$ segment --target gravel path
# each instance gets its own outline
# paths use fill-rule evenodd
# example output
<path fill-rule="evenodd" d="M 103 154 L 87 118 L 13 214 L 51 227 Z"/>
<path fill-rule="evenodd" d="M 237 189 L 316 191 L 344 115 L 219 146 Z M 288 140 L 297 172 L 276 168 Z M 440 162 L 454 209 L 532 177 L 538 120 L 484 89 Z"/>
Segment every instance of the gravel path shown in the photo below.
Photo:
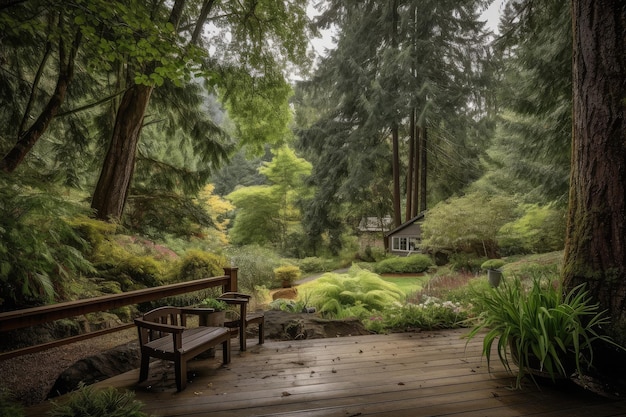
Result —
<path fill-rule="evenodd" d="M 44 401 L 59 375 L 78 360 L 97 354 L 137 339 L 136 329 L 132 328 L 109 334 L 36 353 L 0 361 L 0 388 L 9 390 L 17 401 L 26 407 Z"/>

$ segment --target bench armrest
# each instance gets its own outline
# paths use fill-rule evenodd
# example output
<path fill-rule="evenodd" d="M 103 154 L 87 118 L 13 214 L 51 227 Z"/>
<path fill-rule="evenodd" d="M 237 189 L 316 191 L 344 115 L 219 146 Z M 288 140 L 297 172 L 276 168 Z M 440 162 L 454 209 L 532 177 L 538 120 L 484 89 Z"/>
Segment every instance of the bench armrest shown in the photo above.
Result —
<path fill-rule="evenodd" d="M 224 302 L 228 304 L 237 304 L 242 305 L 248 303 L 251 297 L 250 295 L 246 294 L 239 293 L 233 292 L 227 292 L 218 297 L 216 299 Z"/>
<path fill-rule="evenodd" d="M 196 315 L 202 315 L 215 312 L 215 308 L 187 307 L 186 308 L 182 308 L 180 309 L 181 313 L 185 314 Z"/>

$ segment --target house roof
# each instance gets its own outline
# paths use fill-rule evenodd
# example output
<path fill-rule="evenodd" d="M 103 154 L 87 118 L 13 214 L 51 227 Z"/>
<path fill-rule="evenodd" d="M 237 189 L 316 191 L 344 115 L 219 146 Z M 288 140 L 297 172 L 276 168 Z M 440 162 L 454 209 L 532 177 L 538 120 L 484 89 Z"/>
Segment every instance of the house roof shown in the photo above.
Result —
<path fill-rule="evenodd" d="M 389 231 L 393 224 L 391 216 L 386 216 L 381 218 L 379 217 L 363 217 L 360 221 L 358 228 L 359 231 L 364 232 L 385 232 Z"/>
<path fill-rule="evenodd" d="M 420 214 L 402 224 L 396 228 L 388 232 L 385 236 L 387 237 L 404 229 L 412 225 L 417 221 L 423 219 L 425 215 L 425 212 L 421 212 Z"/>

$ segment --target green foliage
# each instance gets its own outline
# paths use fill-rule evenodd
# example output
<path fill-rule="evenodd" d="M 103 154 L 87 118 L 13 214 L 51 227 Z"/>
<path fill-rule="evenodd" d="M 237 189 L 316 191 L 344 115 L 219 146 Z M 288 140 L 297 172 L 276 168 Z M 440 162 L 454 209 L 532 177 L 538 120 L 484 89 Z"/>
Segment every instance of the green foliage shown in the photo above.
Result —
<path fill-rule="evenodd" d="M 148 417 L 149 415 L 141 411 L 143 403 L 135 399 L 135 394 L 131 391 L 127 391 L 121 392 L 112 387 L 98 390 L 90 386 L 81 386 L 78 390 L 68 395 L 69 400 L 61 402 L 54 402 L 52 408 L 48 414 L 52 417 L 76 417 L 80 416 L 117 417 Z"/>
<path fill-rule="evenodd" d="M 53 192 L 40 193 L 29 188 L 16 185 L 8 177 L 0 176 L 0 310 L 20 308 L 54 301 L 56 295 L 63 296 L 66 279 L 93 272 L 93 266 L 83 255 L 82 251 L 88 252 L 88 243 L 77 234 L 65 219 L 79 212 L 78 206 L 55 197 Z"/>
<path fill-rule="evenodd" d="M 284 265 L 274 269 L 274 275 L 277 282 L 290 285 L 300 278 L 301 274 L 300 268 L 298 266 L 290 265 Z"/>
<path fill-rule="evenodd" d="M 500 259 L 489 259 L 481 264 L 481 269 L 484 270 L 497 270 L 504 266 L 506 263 L 504 260 Z"/>
<path fill-rule="evenodd" d="M 11 392 L 6 387 L 0 386 L 0 417 L 24 417 L 24 412 L 23 407 L 19 403 L 15 401 Z"/>
<path fill-rule="evenodd" d="M 376 274 L 362 269 L 354 265 L 347 274 L 327 273 L 313 281 L 299 286 L 299 299 L 306 300 L 307 305 L 316 307 L 318 311 L 328 317 L 335 318 L 342 318 L 350 316 L 363 318 L 373 311 L 381 311 L 393 304 L 404 300 L 404 294 L 396 285 L 386 282 Z"/>
<path fill-rule="evenodd" d="M 270 243 L 284 252 L 288 249 L 298 245 L 298 234 L 302 234 L 300 227 L 301 214 L 297 206 L 297 200 L 306 196 L 307 190 L 304 184 L 305 177 L 309 175 L 311 168 L 311 164 L 301 158 L 297 157 L 293 150 L 285 146 L 273 151 L 274 157 L 270 162 L 266 162 L 259 168 L 259 172 L 267 177 L 269 184 L 238 188 L 226 197 L 232 200 L 237 209 L 233 227 L 230 232 L 233 243 L 241 245 Z"/>
<path fill-rule="evenodd" d="M 450 255 L 449 264 L 452 269 L 456 271 L 463 271 L 469 273 L 476 273 L 480 271 L 482 263 L 487 259 L 484 257 L 478 257 L 474 254 L 468 253 L 454 253 Z"/>
<path fill-rule="evenodd" d="M 502 226 L 498 233 L 498 244 L 506 254 L 520 253 L 542 253 L 563 250 L 566 224 L 566 214 L 564 210 L 553 205 L 540 206 L 536 205 L 528 205 L 523 208 L 525 212 L 523 216 L 515 221 Z"/>
<path fill-rule="evenodd" d="M 270 310 L 286 311 L 284 312 L 298 313 L 302 312 L 305 307 L 307 307 L 306 303 L 302 300 L 277 299 L 272 301 L 269 305 Z"/>
<path fill-rule="evenodd" d="M 372 330 L 378 327 L 394 330 L 419 329 L 428 330 L 460 327 L 468 317 L 467 309 L 463 308 L 459 302 L 443 301 L 433 297 L 427 297 L 422 303 L 418 304 L 409 303 L 400 306 L 396 305 L 384 310 L 381 316 L 373 316 L 368 320 L 364 320 L 366 327 Z"/>
<path fill-rule="evenodd" d="M 167 262 L 158 260 L 149 255 L 136 255 L 123 246 L 119 244 L 114 236 L 103 241 L 94 251 L 92 258 L 93 263 L 97 270 L 98 275 L 108 280 L 115 281 L 120 284 L 122 291 L 127 291 L 144 287 L 152 287 L 160 285 L 165 279 L 169 268 Z"/>
<path fill-rule="evenodd" d="M 520 387 L 522 377 L 528 373 L 531 367 L 549 375 L 553 380 L 558 377 L 568 377 L 575 370 L 581 375 L 593 363 L 593 343 L 600 341 L 613 344 L 607 336 L 601 334 L 601 327 L 610 323 L 605 311 L 600 311 L 598 304 L 592 303 L 587 292 L 581 284 L 565 295 L 561 286 L 555 280 L 535 277 L 532 281 L 530 288 L 526 289 L 522 280 L 516 278 L 511 281 L 505 280 L 496 288 L 486 288 L 483 293 L 476 294 L 477 309 L 482 312 L 467 337 L 471 339 L 485 329 L 483 344 L 483 354 L 490 363 L 492 345 L 497 340 L 497 350 L 500 361 L 510 371 L 509 357 L 518 363 L 516 387 Z"/>
<path fill-rule="evenodd" d="M 273 270 L 281 264 L 281 259 L 276 253 L 270 249 L 255 245 L 250 245 L 239 247 L 230 247 L 225 249 L 225 254 L 230 260 L 231 264 L 238 267 L 238 284 L 241 291 L 248 293 L 254 293 L 255 288 L 263 286 L 270 288 L 275 287 L 274 274 Z"/>
<path fill-rule="evenodd" d="M 296 261 L 302 272 L 306 273 L 327 272 L 331 271 L 337 267 L 337 261 L 332 259 L 323 258 L 317 257 L 307 257 Z"/>
<path fill-rule="evenodd" d="M 434 264 L 429 256 L 421 254 L 416 254 L 405 257 L 397 257 L 385 259 L 375 265 L 374 270 L 377 274 L 390 273 L 421 273 L 427 271 Z"/>
<path fill-rule="evenodd" d="M 473 253 L 478 255 L 495 257 L 498 253 L 497 234 L 501 227 L 515 218 L 515 211 L 517 204 L 513 198 L 502 196 L 491 196 L 481 193 L 472 193 L 461 197 L 452 198 L 438 204 L 428 212 L 422 225 L 423 238 L 422 245 L 432 251 L 441 251 L 465 253 Z"/>
<path fill-rule="evenodd" d="M 209 297 L 204 299 L 203 299 L 198 306 L 199 307 L 208 308 L 212 308 L 216 311 L 223 311 L 227 309 L 229 305 L 225 302 L 217 299 L 213 297 Z"/>
<path fill-rule="evenodd" d="M 190 250 L 184 255 L 180 261 L 179 268 L 176 274 L 178 281 L 188 281 L 198 279 L 224 275 L 224 266 L 229 265 L 225 257 L 221 255 L 211 253 L 197 250 Z"/>

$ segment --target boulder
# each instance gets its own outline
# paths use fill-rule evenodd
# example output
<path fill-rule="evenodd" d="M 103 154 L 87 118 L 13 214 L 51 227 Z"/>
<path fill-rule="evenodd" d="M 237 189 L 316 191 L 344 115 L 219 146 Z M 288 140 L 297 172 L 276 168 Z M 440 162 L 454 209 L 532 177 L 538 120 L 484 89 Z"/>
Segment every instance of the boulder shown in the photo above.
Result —
<path fill-rule="evenodd" d="M 140 356 L 139 347 L 137 342 L 131 342 L 93 356 L 82 359 L 76 362 L 70 367 L 60 374 L 48 395 L 49 399 L 76 390 L 80 383 L 88 385 L 104 380 L 116 375 L 138 368 L 140 365 Z"/>

